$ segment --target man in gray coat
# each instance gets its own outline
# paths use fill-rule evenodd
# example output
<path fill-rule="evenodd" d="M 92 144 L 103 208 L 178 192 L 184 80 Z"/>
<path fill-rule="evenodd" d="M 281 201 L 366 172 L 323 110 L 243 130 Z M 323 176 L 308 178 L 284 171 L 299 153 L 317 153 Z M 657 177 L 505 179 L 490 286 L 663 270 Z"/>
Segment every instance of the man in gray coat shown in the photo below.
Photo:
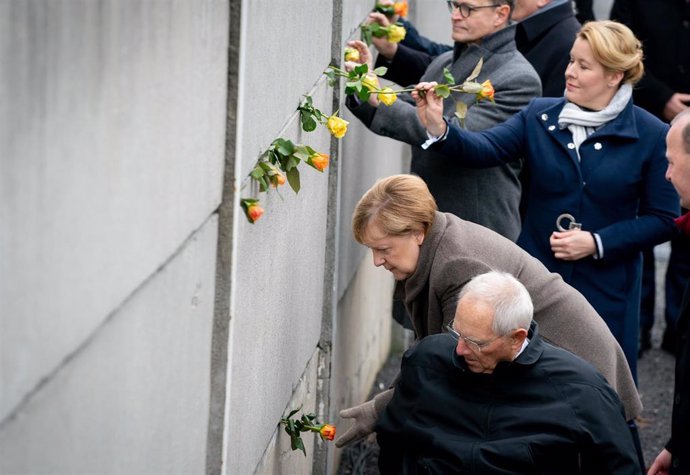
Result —
<path fill-rule="evenodd" d="M 463 102 L 469 106 L 464 125 L 469 130 L 483 130 L 504 121 L 528 104 L 530 99 L 541 94 L 540 80 L 534 69 L 517 50 L 514 39 L 516 26 L 509 24 L 514 0 L 479 0 L 472 5 L 449 1 L 454 49 L 437 57 L 428 67 L 421 80 L 444 82 L 444 67 L 449 70 L 457 83 L 463 82 L 472 72 L 479 60 L 483 58 L 483 66 L 477 82 L 490 80 L 495 90 L 495 103 L 484 101 L 476 104 L 474 95 L 456 93 L 447 98 L 444 110 L 449 111 L 447 119 L 452 122 L 459 120 L 454 116 L 456 102 Z M 482 170 L 466 168 L 450 163 L 432 151 L 422 148 L 429 137 L 417 117 L 413 103 L 402 99 L 389 106 L 379 105 L 376 95 L 372 95 L 368 103 L 360 103 L 351 96 L 347 102 L 348 108 L 374 133 L 412 144 L 411 172 L 423 178 L 429 187 L 441 210 L 487 227 L 514 241 L 520 232 L 519 202 L 520 198 L 519 165 L 508 165 Z M 351 42 L 359 50 L 362 61 L 371 61 L 371 54 L 362 42 Z"/>

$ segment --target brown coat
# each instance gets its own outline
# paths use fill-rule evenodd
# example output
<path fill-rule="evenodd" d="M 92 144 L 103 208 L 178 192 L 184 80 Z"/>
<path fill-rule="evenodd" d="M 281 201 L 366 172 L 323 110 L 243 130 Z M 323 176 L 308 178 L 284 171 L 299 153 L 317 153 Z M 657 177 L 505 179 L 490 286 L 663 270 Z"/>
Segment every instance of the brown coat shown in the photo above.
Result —
<path fill-rule="evenodd" d="M 541 336 L 551 343 L 577 354 L 599 370 L 619 395 L 625 407 L 628 421 L 641 413 L 642 405 L 629 368 L 622 350 L 603 320 L 581 294 L 563 281 L 560 275 L 550 272 L 536 259 L 509 240 L 486 228 L 461 219 L 449 213 L 437 212 L 434 222 L 422 245 L 417 269 L 413 275 L 397 284 L 396 293 L 404 302 L 411 317 L 418 338 L 442 332 L 444 325 L 453 321 L 459 291 L 472 277 L 493 270 L 510 273 L 523 283 L 532 297 L 535 311 L 534 319 L 539 323 Z"/>

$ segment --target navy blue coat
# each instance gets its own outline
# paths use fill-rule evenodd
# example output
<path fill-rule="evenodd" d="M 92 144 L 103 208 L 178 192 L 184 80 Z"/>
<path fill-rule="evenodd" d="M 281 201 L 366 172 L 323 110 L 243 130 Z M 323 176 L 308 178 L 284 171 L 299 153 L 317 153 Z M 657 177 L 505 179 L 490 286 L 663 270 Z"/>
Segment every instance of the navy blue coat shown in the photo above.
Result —
<path fill-rule="evenodd" d="M 542 261 L 549 270 L 561 274 L 564 280 L 581 292 L 604 319 L 626 354 L 632 373 L 636 375 L 641 269 L 641 250 L 668 240 L 674 233 L 674 219 L 679 213 L 679 199 L 671 184 L 664 177 L 667 163 L 665 157 L 665 137 L 668 126 L 647 112 L 629 103 L 618 117 L 589 136 L 580 146 L 580 163 L 569 130 L 558 128 L 558 117 L 566 99 L 536 98 L 523 110 L 504 123 L 485 131 L 473 133 L 451 125 L 447 139 L 435 145 L 436 151 L 465 166 L 490 167 L 524 157 L 526 167 L 531 175 L 529 186 L 523 192 L 527 201 L 522 231 L 517 241 L 520 246 Z M 554 257 L 549 244 L 550 234 L 556 230 L 556 219 L 562 213 L 570 213 L 582 224 L 583 230 L 598 233 L 603 245 L 603 258 L 588 257 L 575 261 L 558 260 Z"/>

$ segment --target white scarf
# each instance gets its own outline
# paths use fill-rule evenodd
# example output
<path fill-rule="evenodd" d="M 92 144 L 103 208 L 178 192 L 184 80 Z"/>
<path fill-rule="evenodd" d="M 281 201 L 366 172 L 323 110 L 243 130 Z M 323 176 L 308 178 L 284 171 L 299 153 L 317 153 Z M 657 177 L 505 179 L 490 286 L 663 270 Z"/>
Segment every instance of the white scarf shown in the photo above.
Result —
<path fill-rule="evenodd" d="M 623 84 L 612 98 L 607 107 L 600 111 L 587 111 L 582 109 L 574 103 L 568 101 L 559 114 L 558 124 L 561 129 L 567 128 L 571 131 L 576 149 L 579 159 L 579 148 L 583 141 L 598 128 L 616 118 L 625 107 L 630 100 L 632 95 L 632 86 L 629 84 Z"/>

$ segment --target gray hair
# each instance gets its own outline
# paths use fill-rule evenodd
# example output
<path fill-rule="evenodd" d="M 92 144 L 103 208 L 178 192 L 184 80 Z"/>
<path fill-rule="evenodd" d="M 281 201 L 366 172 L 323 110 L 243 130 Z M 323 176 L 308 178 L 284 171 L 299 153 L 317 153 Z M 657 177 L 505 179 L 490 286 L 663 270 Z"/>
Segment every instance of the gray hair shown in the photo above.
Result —
<path fill-rule="evenodd" d="M 685 153 L 690 154 L 690 120 L 688 120 L 682 128 L 681 133 Z M 690 117 L 690 108 L 686 108 L 681 112 L 671 121 L 671 126 L 682 120 L 686 117 Z"/>
<path fill-rule="evenodd" d="M 529 330 L 533 317 L 534 307 L 529 293 L 522 283 L 510 274 L 497 271 L 491 271 L 474 277 L 463 287 L 458 298 L 458 302 L 466 297 L 478 300 L 494 308 L 494 315 L 492 325 L 492 331 L 499 336 L 503 336 L 516 329 L 521 328 Z"/>

